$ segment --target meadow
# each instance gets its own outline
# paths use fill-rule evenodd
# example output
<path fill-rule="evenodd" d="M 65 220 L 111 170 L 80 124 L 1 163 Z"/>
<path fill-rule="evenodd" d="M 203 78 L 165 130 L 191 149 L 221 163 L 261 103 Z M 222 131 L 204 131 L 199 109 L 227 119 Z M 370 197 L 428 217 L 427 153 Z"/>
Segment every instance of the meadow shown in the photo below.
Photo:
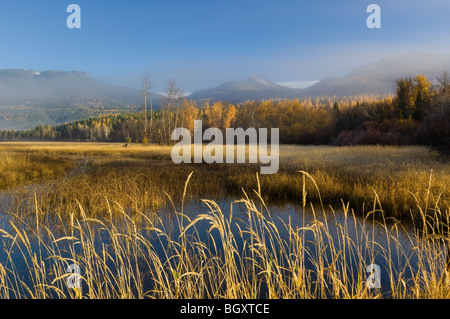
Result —
<path fill-rule="evenodd" d="M 259 164 L 173 164 L 170 158 L 171 147 L 102 143 L 12 142 L 0 144 L 1 157 L 0 172 L 2 193 L 0 232 L 2 236 L 0 259 L 0 297 L 5 298 L 384 298 L 440 298 L 449 296 L 450 289 L 446 267 L 449 213 L 450 162 L 435 152 L 419 146 L 398 147 L 368 146 L 341 147 L 280 145 L 280 171 L 274 175 L 259 175 Z M 383 264 L 384 290 L 370 288 L 366 283 L 368 266 L 375 263 Z M 82 289 L 68 289 L 65 281 L 72 276 L 66 271 L 70 264 L 80 264 Z M 278 214 L 286 205 L 295 207 L 295 214 L 280 219 Z M 226 198 L 227 205 L 220 204 Z"/>

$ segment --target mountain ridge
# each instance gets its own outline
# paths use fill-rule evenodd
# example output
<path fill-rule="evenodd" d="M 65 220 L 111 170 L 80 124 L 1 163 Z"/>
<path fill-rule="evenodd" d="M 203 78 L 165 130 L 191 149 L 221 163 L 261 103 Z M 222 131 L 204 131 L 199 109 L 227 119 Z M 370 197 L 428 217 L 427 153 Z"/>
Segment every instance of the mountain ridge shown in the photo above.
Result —
<path fill-rule="evenodd" d="M 0 69 L 0 129 L 14 129 L 18 130 L 31 128 L 41 124 L 53 125 L 94 116 L 131 111 L 140 111 L 143 107 L 143 100 L 138 90 L 122 86 L 106 84 L 83 71 L 67 71 L 51 70 L 43 71 L 23 69 Z M 202 103 L 220 100 L 235 103 L 251 100 L 286 99 L 322 96 L 346 96 L 395 94 L 395 79 L 423 74 L 432 82 L 445 71 L 450 72 L 450 54 L 410 53 L 405 55 L 393 55 L 353 69 L 341 77 L 329 76 L 306 88 L 292 88 L 277 84 L 258 74 L 254 74 L 242 80 L 229 81 L 214 87 L 194 91 L 186 98 Z M 162 96 L 153 92 L 153 108 L 158 109 Z"/>
<path fill-rule="evenodd" d="M 437 77 L 445 71 L 450 71 L 450 54 L 434 54 L 418 52 L 413 52 L 403 55 L 394 55 L 383 58 L 375 62 L 355 68 L 342 77 L 337 78 L 332 81 L 321 81 L 306 89 L 305 94 L 313 96 L 319 94 L 327 95 L 346 96 L 353 96 L 365 94 L 384 95 L 395 93 L 395 81 L 400 78 L 405 77 L 413 77 L 420 74 L 424 75 L 433 83 Z"/>
<path fill-rule="evenodd" d="M 264 80 L 275 85 L 265 89 L 245 90 L 243 87 L 248 86 L 252 77 L 242 81 L 230 81 L 215 87 L 194 91 L 189 98 L 201 101 L 205 101 L 226 100 L 233 103 L 240 102 L 247 100 L 252 100 L 276 98 L 302 98 L 310 96 L 330 95 L 331 96 L 354 96 L 370 94 L 377 95 L 386 95 L 395 93 L 395 80 L 404 77 L 413 77 L 419 74 L 427 76 L 429 80 L 434 81 L 438 75 L 445 71 L 450 71 L 450 54 L 432 54 L 431 53 L 409 53 L 405 55 L 395 55 L 386 57 L 372 63 L 355 68 L 342 77 L 332 76 L 328 76 L 322 79 L 318 82 L 306 88 L 290 88 L 277 85 L 265 79 Z M 240 87 L 237 86 L 243 82 L 244 86 Z"/>
<path fill-rule="evenodd" d="M 70 71 L 48 70 L 43 71 L 24 69 L 5 69 L 0 71 L 0 129 L 11 129 L 22 130 L 45 124 L 54 125 L 90 117 L 114 113 L 130 111 L 142 110 L 143 100 L 139 93 L 139 90 L 117 85 L 110 85 L 103 82 L 82 71 Z M 158 108 L 160 98 L 159 94 L 153 94 L 153 107 Z"/>
<path fill-rule="evenodd" d="M 253 75 L 243 80 L 228 81 L 216 87 L 199 90 L 192 93 L 187 97 L 190 99 L 203 101 L 218 100 L 224 100 L 235 103 L 236 102 L 241 102 L 245 100 L 255 100 L 275 98 L 281 96 L 287 98 L 289 98 L 296 94 L 299 89 L 290 88 L 285 86 L 282 86 L 270 81 L 258 74 L 253 74 Z"/>

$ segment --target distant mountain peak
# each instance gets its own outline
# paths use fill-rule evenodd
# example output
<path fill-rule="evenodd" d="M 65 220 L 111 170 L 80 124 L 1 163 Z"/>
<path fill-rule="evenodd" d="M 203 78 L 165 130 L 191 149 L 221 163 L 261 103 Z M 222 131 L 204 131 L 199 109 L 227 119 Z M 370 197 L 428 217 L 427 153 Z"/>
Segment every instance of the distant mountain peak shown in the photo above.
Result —
<path fill-rule="evenodd" d="M 278 85 L 268 80 L 262 76 L 258 74 L 253 74 L 245 81 L 250 82 L 255 82 L 264 87 L 269 87 L 271 88 L 278 87 Z"/>
<path fill-rule="evenodd" d="M 318 83 L 305 90 L 307 94 L 313 96 L 321 95 L 352 96 L 367 94 L 382 95 L 395 94 L 395 81 L 400 78 L 405 77 L 413 77 L 419 74 L 424 74 L 431 82 L 444 71 L 450 71 L 450 54 L 437 54 L 412 52 L 404 55 L 394 55 L 385 57 L 375 62 L 355 68 L 342 78 L 327 78 L 322 80 Z"/>
<path fill-rule="evenodd" d="M 46 124 L 53 125 L 79 119 L 122 110 L 138 110 L 142 100 L 137 89 L 108 85 L 84 72 L 80 71 L 66 71 L 52 70 L 42 71 L 23 69 L 0 70 L 0 129 L 26 129 L 34 127 L 39 124 Z M 153 104 L 156 108 L 160 99 L 154 95 Z"/>
<path fill-rule="evenodd" d="M 402 77 L 423 74 L 432 81 L 444 71 L 450 72 L 450 54 L 431 54 L 414 52 L 409 54 L 388 56 L 378 61 L 353 69 L 346 75 L 342 77 L 328 76 L 304 88 L 294 88 L 274 83 L 257 74 L 253 74 L 245 80 L 228 82 L 213 88 L 205 89 L 194 92 L 190 95 L 190 99 L 205 100 L 224 100 L 232 102 L 240 102 L 248 100 L 256 100 L 278 98 L 299 98 L 309 96 L 354 96 L 371 94 L 378 95 L 395 94 L 395 80 Z"/>
<path fill-rule="evenodd" d="M 258 74 L 254 74 L 244 80 L 240 80 L 227 82 L 216 87 L 201 90 L 193 92 L 189 97 L 190 99 L 199 100 L 223 100 L 233 102 L 238 102 L 246 100 L 256 100 L 276 98 L 288 98 L 299 95 L 299 89 L 288 88 L 274 83 L 270 81 Z"/>

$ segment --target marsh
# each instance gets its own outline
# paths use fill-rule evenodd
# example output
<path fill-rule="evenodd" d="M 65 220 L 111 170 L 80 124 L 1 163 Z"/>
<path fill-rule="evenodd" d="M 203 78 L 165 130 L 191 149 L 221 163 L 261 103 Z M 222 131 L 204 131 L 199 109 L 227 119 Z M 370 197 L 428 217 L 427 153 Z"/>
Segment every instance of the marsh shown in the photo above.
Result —
<path fill-rule="evenodd" d="M 448 223 L 449 164 L 435 153 L 423 147 L 316 147 L 280 146 L 280 172 L 272 175 L 259 175 L 259 166 L 248 164 L 174 164 L 170 158 L 171 147 L 133 145 L 123 149 L 122 144 L 92 143 L 1 143 L 4 162 L 0 174 L 11 177 L 2 187 L 0 224 L 2 243 L 0 258 L 0 296 L 4 298 L 400 298 L 449 297 L 450 291 L 445 267 L 447 239 L 444 225 Z M 82 273 L 82 294 L 67 288 L 67 265 L 78 264 Z M 380 265 L 381 289 L 372 289 L 367 284 L 368 277 L 367 266 Z M 19 174 L 36 170 L 35 174 Z"/>

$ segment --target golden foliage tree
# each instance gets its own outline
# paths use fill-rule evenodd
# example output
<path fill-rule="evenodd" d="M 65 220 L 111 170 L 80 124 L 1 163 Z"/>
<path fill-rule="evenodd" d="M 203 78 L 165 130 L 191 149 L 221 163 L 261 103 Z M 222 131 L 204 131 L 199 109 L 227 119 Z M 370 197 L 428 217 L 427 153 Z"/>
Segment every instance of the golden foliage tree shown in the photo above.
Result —
<path fill-rule="evenodd" d="M 187 128 L 191 133 L 194 131 L 194 120 L 198 119 L 199 117 L 199 109 L 195 106 L 197 106 L 195 101 L 189 100 L 185 98 L 182 103 L 181 107 L 179 111 L 179 119 L 181 123 L 181 127 Z"/>
<path fill-rule="evenodd" d="M 222 129 L 228 128 L 234 123 L 236 114 L 236 110 L 235 106 L 231 104 L 229 105 L 225 105 L 220 101 L 214 102 L 212 106 L 206 105 L 205 108 L 204 113 L 206 120 L 206 125 L 210 127 L 216 127 Z"/>

